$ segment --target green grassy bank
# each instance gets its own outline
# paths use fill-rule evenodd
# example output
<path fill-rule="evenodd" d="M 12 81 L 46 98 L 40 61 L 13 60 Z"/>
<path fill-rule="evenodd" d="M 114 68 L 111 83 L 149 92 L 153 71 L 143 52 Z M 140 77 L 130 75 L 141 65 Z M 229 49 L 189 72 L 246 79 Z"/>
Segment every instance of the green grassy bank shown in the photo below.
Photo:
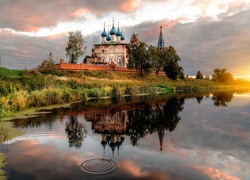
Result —
<path fill-rule="evenodd" d="M 13 126 L 12 122 L 8 121 L 4 121 L 0 120 L 0 143 L 2 143 L 9 140 L 13 139 L 13 138 L 22 134 L 24 133 L 20 131 L 13 127 Z M 4 180 L 8 178 L 4 175 L 4 170 L 3 172 L 2 168 L 5 164 L 5 159 L 6 155 L 2 153 L 0 153 L 0 180 Z"/>
<path fill-rule="evenodd" d="M 4 180 L 8 178 L 4 175 L 4 171 L 2 171 L 2 167 L 4 166 L 5 162 L 5 155 L 1 153 L 0 154 L 0 180 Z"/>
<path fill-rule="evenodd" d="M 50 70 L 45 70 L 41 71 L 35 70 L 27 70 L 23 71 L 17 70 L 9 70 L 5 68 L 0 68 L 0 92 L 1 96 L 0 101 L 0 117 L 10 116 L 14 113 L 25 109 L 69 102 L 81 100 L 86 100 L 90 98 L 112 97 L 116 98 L 127 95 L 132 96 L 138 94 L 142 94 L 173 93 L 177 90 L 181 90 L 193 92 L 209 91 L 217 89 L 222 89 L 243 88 L 239 85 L 225 85 L 207 80 L 199 80 L 187 78 L 183 80 L 171 80 L 165 76 L 161 76 L 150 74 L 141 76 L 138 74 L 97 71 L 72 71 Z"/>

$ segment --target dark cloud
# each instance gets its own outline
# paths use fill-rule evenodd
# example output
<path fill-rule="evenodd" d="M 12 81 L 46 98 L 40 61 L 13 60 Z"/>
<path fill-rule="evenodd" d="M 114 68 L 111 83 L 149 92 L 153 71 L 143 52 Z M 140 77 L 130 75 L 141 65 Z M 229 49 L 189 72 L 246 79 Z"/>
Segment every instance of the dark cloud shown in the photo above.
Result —
<path fill-rule="evenodd" d="M 79 20 L 85 21 L 78 18 L 82 18 L 81 14 L 90 13 L 95 15 L 99 17 L 106 16 L 109 12 L 114 11 L 125 13 L 130 12 L 137 8 L 139 1 L 137 0 L 119 0 L 121 1 L 105 0 L 101 1 L 97 0 L 86 0 L 82 1 L 76 0 L 52 0 L 54 1 L 46 0 L 41 1 L 25 0 L 12 0 L 8 1 L 4 0 L 0 0 L 0 28 L 8 28 L 13 29 L 19 31 L 29 31 L 27 32 L 37 31 L 41 28 L 45 27 L 47 28 L 56 26 L 59 22 L 63 22 Z"/>
<path fill-rule="evenodd" d="M 157 44 L 161 22 L 163 26 L 163 33 L 166 46 L 172 45 L 177 51 L 181 58 L 181 64 L 183 67 L 186 74 L 191 75 L 195 75 L 199 69 L 204 74 L 212 74 L 214 68 L 227 68 L 229 72 L 235 75 L 239 75 L 245 70 L 250 67 L 250 55 L 249 51 L 250 43 L 250 35 L 249 31 L 250 27 L 250 10 L 246 10 L 229 16 L 228 14 L 221 14 L 218 21 L 214 21 L 209 18 L 201 18 L 194 22 L 182 24 L 178 22 L 186 18 L 180 18 L 170 21 L 164 20 L 160 22 L 144 22 L 135 26 L 129 27 L 123 27 L 123 32 L 128 43 L 132 33 L 138 33 L 140 40 L 145 42 L 148 44 L 157 45 Z M 65 49 L 68 38 L 68 34 L 63 34 L 53 37 L 34 37 L 17 34 L 2 30 L 0 33 L 0 42 L 1 44 L 0 51 L 2 58 L 2 66 L 14 69 L 32 68 L 38 66 L 51 50 L 54 55 L 55 62 L 59 62 L 59 58 L 65 58 Z M 89 55 L 93 44 L 100 43 L 101 39 L 100 34 L 102 29 L 99 31 L 85 37 L 88 46 L 87 53 Z M 66 3 L 68 1 L 59 1 L 62 3 Z M 80 57 L 79 62 L 84 58 Z M 90 1 L 85 1 L 85 3 L 90 3 Z"/>
<path fill-rule="evenodd" d="M 28 68 L 28 69 L 36 67 L 46 58 L 47 54 L 51 51 L 54 55 L 54 59 L 59 59 L 65 56 L 65 49 L 67 41 L 67 35 L 62 34 L 54 37 L 38 37 L 26 36 L 12 33 L 8 31 L 1 31 L 0 36 L 0 43 L 5 45 L 0 48 L 1 58 L 2 60 L 1 65 L 8 68 L 13 69 L 21 69 Z"/>
<path fill-rule="evenodd" d="M 161 22 L 163 24 L 163 33 L 166 46 L 173 45 L 182 59 L 181 64 L 184 68 L 186 74 L 195 75 L 199 69 L 205 74 L 212 74 L 215 68 L 226 68 L 234 74 L 240 74 L 242 69 L 250 68 L 250 55 L 249 51 L 250 43 L 250 35 L 249 31 L 250 27 L 250 10 L 240 12 L 231 16 L 226 15 L 219 17 L 222 19 L 218 21 L 213 21 L 209 18 L 203 18 L 196 20 L 198 21 L 183 24 L 179 23 L 179 19 L 174 21 L 146 22 L 133 27 L 126 27 L 127 42 L 128 40 L 129 42 L 130 34 L 134 33 L 138 33 L 140 40 L 145 42 L 148 44 L 157 45 Z"/>

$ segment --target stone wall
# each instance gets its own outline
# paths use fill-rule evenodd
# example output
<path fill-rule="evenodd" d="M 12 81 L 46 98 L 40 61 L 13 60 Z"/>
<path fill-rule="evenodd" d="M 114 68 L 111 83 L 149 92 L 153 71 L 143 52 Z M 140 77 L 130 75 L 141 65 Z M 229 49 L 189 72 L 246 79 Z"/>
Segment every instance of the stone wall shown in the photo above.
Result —
<path fill-rule="evenodd" d="M 126 67 L 117 67 L 115 63 L 111 62 L 110 64 L 106 65 L 102 65 L 86 64 L 82 63 L 78 64 L 72 64 L 64 63 L 64 59 L 60 59 L 60 63 L 58 64 L 56 64 L 56 69 L 67 70 L 98 70 L 109 71 L 113 71 L 127 73 L 140 73 L 140 71 L 139 70 L 124 68 Z M 161 71 L 160 70 L 159 75 L 165 75 L 165 72 Z M 151 73 L 155 73 L 154 71 Z"/>

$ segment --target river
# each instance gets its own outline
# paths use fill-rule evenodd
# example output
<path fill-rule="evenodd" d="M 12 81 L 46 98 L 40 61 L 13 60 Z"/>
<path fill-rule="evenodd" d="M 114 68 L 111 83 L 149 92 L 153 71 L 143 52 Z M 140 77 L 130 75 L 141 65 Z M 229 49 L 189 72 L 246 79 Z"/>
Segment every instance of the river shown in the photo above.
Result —
<path fill-rule="evenodd" d="M 250 92 L 221 92 L 189 95 L 184 94 L 169 96 L 148 96 L 128 97 L 121 99 L 104 99 L 72 104 L 68 108 L 44 109 L 42 115 L 32 118 L 13 120 L 15 127 L 25 132 L 24 134 L 1 144 L 1 151 L 7 155 L 6 160 L 7 164 L 3 169 L 9 179 L 19 180 L 80 179 L 150 179 L 159 180 L 182 179 L 193 180 L 197 179 L 236 180 L 240 179 L 247 180 L 250 176 Z"/>

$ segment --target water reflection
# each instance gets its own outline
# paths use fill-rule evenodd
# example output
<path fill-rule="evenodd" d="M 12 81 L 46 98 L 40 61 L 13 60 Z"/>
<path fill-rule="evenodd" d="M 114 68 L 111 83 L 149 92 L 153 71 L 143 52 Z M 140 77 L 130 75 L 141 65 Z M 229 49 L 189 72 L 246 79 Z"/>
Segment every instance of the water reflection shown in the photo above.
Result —
<path fill-rule="evenodd" d="M 249 99 L 236 97 L 233 102 L 232 92 L 224 93 L 217 92 L 209 94 L 184 94 L 180 96 L 152 97 L 154 98 L 143 97 L 132 99 L 120 99 L 113 104 L 112 100 L 90 101 L 86 103 L 77 103 L 68 108 L 53 109 L 51 113 L 38 118 L 15 121 L 17 127 L 25 128 L 26 134 L 14 143 L 10 143 L 8 154 L 7 174 L 13 179 L 20 177 L 28 178 L 33 177 L 47 179 L 137 179 L 205 179 L 219 178 L 223 179 L 238 178 L 246 179 L 250 173 L 248 169 L 249 165 L 248 151 L 250 146 L 249 142 Z M 225 106 L 232 103 L 227 109 L 218 107 Z M 22 165 L 27 164 L 27 168 L 21 170 Z"/>
<path fill-rule="evenodd" d="M 101 144 L 102 144 L 104 153 L 105 155 L 105 148 L 107 145 L 112 149 L 112 153 L 114 156 L 114 151 L 117 150 L 119 156 L 119 149 L 122 144 L 124 140 L 124 135 L 129 136 L 132 145 L 134 146 L 138 145 L 139 139 L 144 137 L 148 134 L 153 134 L 151 133 L 157 132 L 158 134 L 160 150 L 162 150 L 163 140 L 165 132 L 166 131 L 172 132 L 176 127 L 181 118 L 179 114 L 183 109 L 184 102 L 185 102 L 184 98 L 178 98 L 174 97 L 165 102 L 158 102 L 154 104 L 145 103 L 145 102 L 140 103 L 135 106 L 127 106 L 121 107 L 118 111 L 115 109 L 106 110 L 108 109 L 99 109 L 98 113 L 94 113 L 86 112 L 85 116 L 86 120 L 92 122 L 92 128 L 95 133 L 101 134 L 102 138 Z"/>
<path fill-rule="evenodd" d="M 67 132 L 68 141 L 69 143 L 69 147 L 76 147 L 74 148 L 79 149 L 81 147 L 82 143 L 83 140 L 87 131 L 86 127 L 82 123 L 78 121 L 76 116 L 71 116 L 69 120 L 66 123 L 65 131 Z"/>
<path fill-rule="evenodd" d="M 213 93 L 213 95 L 212 100 L 214 101 L 214 105 L 220 107 L 218 106 L 227 107 L 227 105 L 233 98 L 233 92 L 231 91 L 227 91 L 225 92 L 217 92 Z"/>

